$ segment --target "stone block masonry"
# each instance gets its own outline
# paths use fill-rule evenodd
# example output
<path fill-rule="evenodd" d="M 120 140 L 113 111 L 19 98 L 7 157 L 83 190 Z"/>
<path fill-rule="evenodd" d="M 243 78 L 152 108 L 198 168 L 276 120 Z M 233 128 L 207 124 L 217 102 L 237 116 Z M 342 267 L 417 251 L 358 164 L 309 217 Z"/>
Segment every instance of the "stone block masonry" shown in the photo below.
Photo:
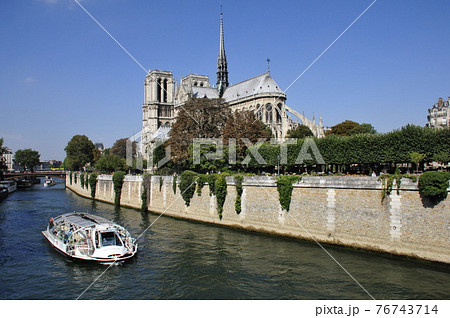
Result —
<path fill-rule="evenodd" d="M 382 184 L 374 177 L 303 177 L 299 182 L 294 184 L 291 203 L 289 212 L 282 210 L 274 177 L 257 177 L 249 176 L 244 178 L 241 202 L 241 213 L 237 214 L 235 210 L 236 190 L 233 177 L 227 177 L 227 194 L 221 220 L 218 215 L 216 198 L 210 195 L 207 183 L 202 189 L 200 196 L 195 192 L 188 208 L 185 204 L 178 187 L 175 194 L 173 190 L 173 176 L 152 176 L 148 185 L 148 211 L 169 216 L 254 231 L 376 251 L 383 252 L 450 264 L 450 196 L 435 206 L 430 207 L 423 203 L 416 183 L 408 179 L 403 179 L 399 193 L 395 190 L 382 201 Z M 121 205 L 141 209 L 142 180 L 141 176 L 125 176 L 121 197 Z M 97 178 L 96 199 L 105 202 L 114 203 L 114 193 L 111 175 L 102 175 Z M 69 189 L 85 197 L 90 197 L 90 188 L 81 189 L 79 175 L 75 174 L 73 178 L 78 178 L 76 183 L 69 184 L 69 178 L 66 178 L 66 184 Z"/>

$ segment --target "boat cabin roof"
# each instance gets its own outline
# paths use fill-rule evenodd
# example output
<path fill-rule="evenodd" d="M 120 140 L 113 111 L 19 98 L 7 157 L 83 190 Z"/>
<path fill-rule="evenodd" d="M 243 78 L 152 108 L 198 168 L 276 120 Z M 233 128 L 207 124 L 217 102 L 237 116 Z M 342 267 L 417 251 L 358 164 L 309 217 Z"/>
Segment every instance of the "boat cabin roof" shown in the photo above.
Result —
<path fill-rule="evenodd" d="M 102 224 L 103 225 L 115 225 L 115 223 L 106 219 L 102 217 L 86 213 L 83 213 L 76 212 L 72 213 L 69 213 L 61 215 L 61 218 L 65 219 L 67 221 L 77 226 L 82 227 L 89 227 L 98 225 Z"/>

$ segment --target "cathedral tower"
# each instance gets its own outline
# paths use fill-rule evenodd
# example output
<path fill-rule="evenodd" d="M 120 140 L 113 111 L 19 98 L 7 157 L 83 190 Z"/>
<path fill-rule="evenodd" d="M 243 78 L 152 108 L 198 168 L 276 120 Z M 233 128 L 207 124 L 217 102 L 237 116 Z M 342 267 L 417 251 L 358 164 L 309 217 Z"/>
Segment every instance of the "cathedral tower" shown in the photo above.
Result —
<path fill-rule="evenodd" d="M 142 137 L 143 152 L 147 154 L 148 148 L 160 128 L 168 130 L 174 122 L 174 109 L 175 87 L 175 83 L 172 72 L 166 71 L 152 70 L 147 74 L 144 85 L 144 103 L 142 107 L 143 115 L 143 124 Z"/>
<path fill-rule="evenodd" d="M 227 62 L 225 52 L 224 42 L 223 21 L 223 14 L 221 11 L 220 18 L 220 41 L 218 58 L 217 65 L 217 87 L 219 94 L 221 98 L 225 89 L 229 84 L 228 79 Z"/>

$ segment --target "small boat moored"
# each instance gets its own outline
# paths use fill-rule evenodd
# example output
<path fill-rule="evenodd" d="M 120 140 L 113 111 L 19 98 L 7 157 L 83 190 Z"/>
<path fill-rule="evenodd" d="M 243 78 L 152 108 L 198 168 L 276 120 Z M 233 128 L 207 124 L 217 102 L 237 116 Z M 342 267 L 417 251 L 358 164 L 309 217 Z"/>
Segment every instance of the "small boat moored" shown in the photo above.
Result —
<path fill-rule="evenodd" d="M 8 193 L 11 193 L 17 190 L 17 185 L 15 181 L 11 180 L 6 180 L 4 181 L 0 181 L 0 188 L 4 188 L 8 190 Z"/>
<path fill-rule="evenodd" d="M 33 185 L 32 184 L 31 180 L 26 178 L 22 178 L 22 179 L 17 180 L 17 188 L 21 188 L 21 189 L 25 188 L 29 188 Z"/>
<path fill-rule="evenodd" d="M 75 212 L 62 215 L 50 220 L 47 229 L 41 232 L 53 246 L 64 255 L 74 259 L 99 262 L 108 264 L 123 261 L 132 257 L 137 253 L 137 246 L 136 239 L 132 238 L 128 231 L 121 226 L 102 217 L 86 213 Z"/>

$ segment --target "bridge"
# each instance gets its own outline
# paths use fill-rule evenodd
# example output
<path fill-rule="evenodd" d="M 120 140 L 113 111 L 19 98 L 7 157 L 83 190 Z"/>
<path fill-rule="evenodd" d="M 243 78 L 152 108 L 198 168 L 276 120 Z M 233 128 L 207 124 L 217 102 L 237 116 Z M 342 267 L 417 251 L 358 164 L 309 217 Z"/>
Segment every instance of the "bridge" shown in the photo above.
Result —
<path fill-rule="evenodd" d="M 20 178 L 25 178 L 44 177 L 55 177 L 63 179 L 67 178 L 66 177 L 66 172 L 64 171 L 38 171 L 34 172 L 5 172 L 3 175 L 5 180 L 9 179 Z"/>

